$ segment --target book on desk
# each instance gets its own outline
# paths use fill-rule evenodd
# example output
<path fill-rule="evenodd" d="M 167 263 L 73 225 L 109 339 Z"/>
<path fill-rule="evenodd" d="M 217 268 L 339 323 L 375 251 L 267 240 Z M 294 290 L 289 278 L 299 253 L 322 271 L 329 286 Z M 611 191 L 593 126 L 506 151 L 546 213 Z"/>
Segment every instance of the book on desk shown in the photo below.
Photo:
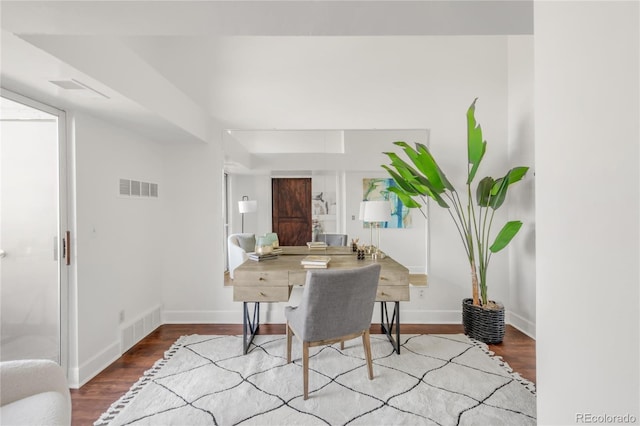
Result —
<path fill-rule="evenodd" d="M 320 241 L 316 241 L 318 242 L 307 242 L 307 245 L 310 250 L 322 250 L 327 249 L 328 245 L 327 246 L 326 242 Z"/>
<path fill-rule="evenodd" d="M 301 264 L 304 268 L 309 269 L 318 269 L 327 268 L 329 263 L 331 259 L 329 256 L 313 255 L 309 255 L 301 260 Z"/>
<path fill-rule="evenodd" d="M 250 252 L 246 254 L 250 260 L 257 261 L 262 261 L 266 260 L 277 259 L 278 257 L 278 253 L 259 254 L 255 252 Z"/>

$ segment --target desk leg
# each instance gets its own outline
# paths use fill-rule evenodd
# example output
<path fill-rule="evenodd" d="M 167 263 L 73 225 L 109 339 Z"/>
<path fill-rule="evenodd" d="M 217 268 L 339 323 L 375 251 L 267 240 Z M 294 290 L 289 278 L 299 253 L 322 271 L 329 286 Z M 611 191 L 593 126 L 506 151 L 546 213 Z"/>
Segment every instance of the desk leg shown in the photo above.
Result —
<path fill-rule="evenodd" d="M 249 302 L 243 302 L 243 354 L 247 354 L 249 347 L 258 331 L 259 327 L 259 320 L 260 302 L 254 302 L 253 313 L 253 319 L 250 317 L 248 304 Z"/>
<path fill-rule="evenodd" d="M 380 302 L 381 316 L 381 329 L 386 334 L 392 345 L 396 353 L 400 355 L 400 301 L 394 302 L 394 309 L 392 317 L 390 319 L 387 308 L 387 302 Z M 393 333 L 394 323 L 395 325 L 395 339 Z"/>

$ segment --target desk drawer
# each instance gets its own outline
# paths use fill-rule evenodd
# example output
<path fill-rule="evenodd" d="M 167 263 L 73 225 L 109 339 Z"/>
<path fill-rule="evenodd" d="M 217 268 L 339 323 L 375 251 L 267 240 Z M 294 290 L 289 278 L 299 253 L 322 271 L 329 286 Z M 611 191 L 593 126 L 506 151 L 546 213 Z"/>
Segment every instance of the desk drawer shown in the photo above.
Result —
<path fill-rule="evenodd" d="M 268 286 L 256 286 L 250 287 L 234 286 L 233 299 L 235 301 L 248 302 L 285 302 L 289 300 L 291 289 L 291 287 L 285 286 L 278 286 L 274 287 Z"/>
<path fill-rule="evenodd" d="M 237 271 L 234 273 L 233 286 L 288 286 L 288 276 L 287 271 L 265 271 L 261 272 L 255 271 Z"/>
<path fill-rule="evenodd" d="M 380 285 L 377 290 L 376 295 L 376 301 L 409 301 L 410 299 L 409 286 L 384 286 Z"/>

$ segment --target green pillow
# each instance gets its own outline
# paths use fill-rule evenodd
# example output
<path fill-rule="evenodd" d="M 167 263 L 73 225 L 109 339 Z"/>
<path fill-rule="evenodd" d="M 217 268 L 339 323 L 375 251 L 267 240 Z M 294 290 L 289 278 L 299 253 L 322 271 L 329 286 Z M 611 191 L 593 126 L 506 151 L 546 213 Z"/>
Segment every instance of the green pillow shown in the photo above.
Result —
<path fill-rule="evenodd" d="M 254 234 L 250 234 L 252 235 L 238 235 L 237 237 L 239 245 L 245 252 L 253 252 L 255 251 L 256 239 Z"/>

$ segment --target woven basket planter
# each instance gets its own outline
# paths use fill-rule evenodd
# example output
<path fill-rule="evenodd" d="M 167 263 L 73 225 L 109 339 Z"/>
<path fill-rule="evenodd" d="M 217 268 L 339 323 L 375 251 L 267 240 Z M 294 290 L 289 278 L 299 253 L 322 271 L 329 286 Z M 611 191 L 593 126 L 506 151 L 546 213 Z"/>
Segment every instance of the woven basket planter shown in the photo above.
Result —
<path fill-rule="evenodd" d="M 505 332 L 504 308 L 500 303 L 498 309 L 489 309 L 473 305 L 473 300 L 469 298 L 463 300 L 463 322 L 465 334 L 474 339 L 490 344 L 502 342 Z"/>

